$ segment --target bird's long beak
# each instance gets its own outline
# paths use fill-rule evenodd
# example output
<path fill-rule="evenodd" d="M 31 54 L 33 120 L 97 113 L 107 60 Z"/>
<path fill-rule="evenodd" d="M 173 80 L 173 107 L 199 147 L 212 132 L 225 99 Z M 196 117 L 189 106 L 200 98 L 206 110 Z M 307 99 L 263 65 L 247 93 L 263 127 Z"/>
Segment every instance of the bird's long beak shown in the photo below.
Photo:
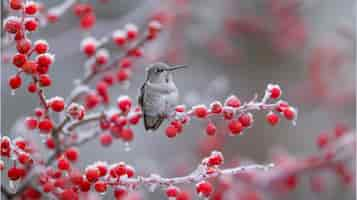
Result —
<path fill-rule="evenodd" d="M 186 68 L 189 66 L 185 65 L 176 65 L 171 67 L 167 69 L 165 70 L 167 71 L 174 71 L 180 69 Z"/>

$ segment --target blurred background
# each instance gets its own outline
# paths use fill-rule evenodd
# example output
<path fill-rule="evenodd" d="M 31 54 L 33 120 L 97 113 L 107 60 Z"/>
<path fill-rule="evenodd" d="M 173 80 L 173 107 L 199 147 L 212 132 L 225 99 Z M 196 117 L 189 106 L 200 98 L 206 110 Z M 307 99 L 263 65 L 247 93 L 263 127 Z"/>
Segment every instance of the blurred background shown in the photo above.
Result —
<path fill-rule="evenodd" d="M 134 127 L 135 139 L 130 145 L 131 150 L 127 152 L 122 141 L 117 141 L 108 148 L 102 148 L 97 138 L 81 148 L 81 158 L 77 165 L 82 168 L 98 160 L 106 161 L 110 163 L 122 161 L 132 165 L 141 173 L 159 173 L 163 176 L 173 176 L 186 174 L 195 168 L 202 157 L 207 156 L 210 151 L 216 149 L 222 151 L 228 164 L 236 160 L 246 160 L 262 163 L 269 162 L 271 150 L 281 148 L 298 157 L 316 152 L 315 139 L 321 132 L 333 131 L 336 125 L 343 125 L 355 131 L 355 89 L 356 85 L 355 52 L 355 0 L 248 0 L 119 0 L 93 1 L 96 17 L 96 23 L 89 33 L 79 29 L 79 21 L 70 9 L 62 15 L 56 23 L 44 25 L 40 31 L 32 34 L 31 38 L 35 39 L 46 38 L 56 59 L 50 73 L 53 78 L 53 85 L 47 92 L 47 96 L 68 96 L 74 85 L 74 80 L 82 77 L 85 58 L 80 51 L 80 42 L 84 36 L 89 35 L 100 38 L 129 23 L 143 25 L 155 14 L 166 11 L 170 21 L 169 25 L 164 27 L 157 40 L 146 45 L 144 49 L 145 57 L 135 62 L 130 84 L 126 87 L 116 86 L 110 90 L 112 99 L 126 94 L 135 99 L 145 76 L 145 66 L 155 61 L 163 61 L 172 64 L 186 64 L 190 66 L 187 70 L 175 73 L 175 81 L 180 92 L 180 102 L 189 106 L 202 103 L 207 105 L 214 100 L 224 101 L 229 94 L 235 94 L 243 101 L 249 101 L 256 93 L 262 96 L 268 83 L 278 83 L 283 91 L 283 98 L 298 109 L 299 115 L 296 127 L 284 120 L 276 127 L 269 126 L 265 121 L 265 114 L 261 112 L 256 113 L 254 126 L 246 131 L 243 136 L 231 137 L 226 134 L 225 122 L 219 120 L 215 121 L 221 127 L 217 137 L 207 137 L 204 132 L 205 123 L 194 120 L 185 129 L 183 134 L 171 140 L 164 135 L 164 125 L 154 134 L 147 134 L 142 125 Z M 24 130 L 15 125 L 20 118 L 29 115 L 38 104 L 37 98 L 33 95 L 29 95 L 24 87 L 13 96 L 7 86 L 7 79 L 15 71 L 5 57 L 16 51 L 13 45 L 2 45 L 3 55 L 1 69 L 1 132 L 6 135 L 22 135 L 36 138 L 36 134 Z M 329 192 L 317 195 L 312 194 L 306 180 L 302 180 L 296 191 L 280 199 L 355 199 L 354 187 L 343 187 L 339 180 L 331 176 L 328 182 Z M 149 194 L 144 190 L 138 193 L 148 199 L 164 199 L 164 193 Z M 47 8 L 64 2 L 59 0 L 42 1 Z M 112 47 L 111 53 L 113 57 L 119 52 Z"/>

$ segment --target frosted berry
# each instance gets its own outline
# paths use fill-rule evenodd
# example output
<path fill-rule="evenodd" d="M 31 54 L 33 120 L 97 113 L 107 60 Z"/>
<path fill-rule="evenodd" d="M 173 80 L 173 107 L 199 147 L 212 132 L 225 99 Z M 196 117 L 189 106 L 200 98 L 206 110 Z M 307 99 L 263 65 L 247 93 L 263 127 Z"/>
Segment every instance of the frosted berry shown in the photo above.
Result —
<path fill-rule="evenodd" d="M 253 115 L 250 113 L 244 113 L 240 115 L 238 119 L 241 123 L 243 127 L 250 127 L 253 121 Z"/>
<path fill-rule="evenodd" d="M 36 53 L 41 54 L 43 54 L 47 52 L 49 48 L 49 47 L 48 43 L 44 40 L 37 40 L 34 44 L 34 51 L 35 49 Z"/>
<path fill-rule="evenodd" d="M 131 40 L 137 37 L 138 33 L 138 29 L 136 25 L 132 24 L 126 24 L 125 27 L 126 33 L 127 38 Z"/>
<path fill-rule="evenodd" d="M 40 86 L 45 87 L 47 87 L 51 85 L 52 81 L 49 75 L 47 74 L 41 74 L 39 77 L 39 82 Z"/>
<path fill-rule="evenodd" d="M 40 132 L 44 133 L 48 133 L 52 131 L 53 125 L 53 124 L 52 120 L 48 119 L 42 119 L 39 123 L 38 125 Z"/>
<path fill-rule="evenodd" d="M 35 18 L 26 18 L 24 24 L 26 30 L 31 32 L 35 31 L 38 27 L 38 23 Z"/>
<path fill-rule="evenodd" d="M 205 105 L 199 105 L 193 108 L 194 113 L 197 118 L 203 118 L 207 117 L 208 113 L 208 111 Z"/>
<path fill-rule="evenodd" d="M 124 31 L 120 30 L 115 30 L 117 31 L 114 31 L 112 36 L 113 40 L 117 46 L 121 47 L 125 44 L 127 39 Z"/>
<path fill-rule="evenodd" d="M 270 98 L 275 99 L 276 99 L 280 98 L 282 93 L 280 88 L 279 85 L 269 85 Z"/>
<path fill-rule="evenodd" d="M 33 93 L 35 93 L 37 90 L 37 85 L 33 82 L 32 82 L 28 84 L 27 88 L 28 92 Z"/>
<path fill-rule="evenodd" d="M 178 133 L 178 129 L 174 126 L 173 125 L 169 125 L 166 129 L 165 132 L 167 137 L 171 138 L 176 137 L 177 133 Z"/>
<path fill-rule="evenodd" d="M 242 123 L 238 120 L 231 120 L 228 125 L 228 127 L 230 131 L 233 135 L 237 135 L 239 134 L 243 131 L 243 127 Z"/>
<path fill-rule="evenodd" d="M 218 101 L 216 101 L 210 104 L 210 109 L 212 113 L 218 114 L 222 112 L 223 111 L 223 107 L 221 103 Z"/>
<path fill-rule="evenodd" d="M 65 152 L 65 155 L 68 160 L 73 162 L 77 161 L 79 156 L 79 152 L 77 148 L 73 147 L 68 148 Z"/>
<path fill-rule="evenodd" d="M 41 54 L 36 57 L 36 60 L 39 66 L 47 66 L 51 65 L 54 61 L 54 57 L 53 55 L 48 53 L 43 53 L 45 54 Z"/>
<path fill-rule="evenodd" d="M 117 101 L 117 105 L 120 110 L 125 113 L 129 111 L 130 111 L 132 103 L 132 100 L 127 96 L 120 96 Z"/>
<path fill-rule="evenodd" d="M 38 70 L 37 71 L 38 67 L 38 64 L 36 62 L 29 60 L 22 66 L 23 71 L 28 74 L 33 74 L 37 72 Z"/>
<path fill-rule="evenodd" d="M 65 104 L 64 99 L 61 97 L 55 97 L 49 100 L 49 104 L 52 110 L 56 112 L 60 112 L 64 110 Z"/>
<path fill-rule="evenodd" d="M 279 124 L 280 119 L 278 115 L 273 112 L 270 112 L 266 115 L 266 119 L 269 124 L 273 126 L 275 126 L 278 122 Z"/>
<path fill-rule="evenodd" d="M 59 170 L 63 170 L 65 171 L 69 170 L 71 166 L 70 163 L 66 158 L 62 157 L 58 159 L 57 162 L 57 167 Z"/>
<path fill-rule="evenodd" d="M 36 118 L 32 117 L 27 117 L 25 120 L 25 124 L 27 128 L 27 129 L 32 130 L 36 129 L 38 124 L 38 122 Z"/>
<path fill-rule="evenodd" d="M 81 51 L 85 53 L 88 56 L 93 56 L 96 51 L 98 43 L 96 39 L 91 37 L 90 37 L 83 39 L 80 46 L 81 46 Z"/>
<path fill-rule="evenodd" d="M 23 6 L 23 0 L 9 0 L 9 5 L 11 9 L 16 10 L 20 10 Z"/>
<path fill-rule="evenodd" d="M 90 182 L 94 182 L 97 181 L 100 175 L 100 173 L 98 169 L 99 168 L 93 167 L 89 167 L 85 169 L 85 175 L 86 179 Z"/>
<path fill-rule="evenodd" d="M 120 136 L 123 141 L 128 142 L 132 141 L 134 137 L 134 135 L 133 131 L 129 128 L 125 128 L 120 132 Z"/>
<path fill-rule="evenodd" d="M 27 60 L 27 59 L 26 55 L 19 53 L 18 53 L 14 55 L 12 61 L 12 62 L 15 66 L 20 68 L 24 65 Z"/>
<path fill-rule="evenodd" d="M 196 184 L 196 191 L 199 196 L 208 197 L 212 194 L 213 190 L 213 188 L 211 184 L 211 183 L 204 181 L 202 181 Z"/>
<path fill-rule="evenodd" d="M 14 76 L 10 76 L 9 83 L 10 88 L 13 89 L 19 89 L 17 88 L 21 87 L 22 82 L 22 78 L 18 75 L 12 75 Z"/>
<path fill-rule="evenodd" d="M 15 181 L 21 178 L 22 176 L 22 172 L 20 168 L 15 167 L 11 167 L 10 169 L 9 167 L 8 173 L 8 175 L 7 173 L 9 179 L 13 181 Z"/>
<path fill-rule="evenodd" d="M 4 30 L 9 33 L 14 34 L 18 32 L 21 28 L 21 20 L 20 18 L 11 16 L 11 17 L 6 18 L 4 22 Z"/>
<path fill-rule="evenodd" d="M 180 189 L 177 187 L 173 186 L 169 186 L 166 190 L 166 196 L 169 198 L 176 198 L 180 192 Z"/>
<path fill-rule="evenodd" d="M 30 40 L 28 39 L 23 39 L 19 41 L 18 41 L 16 45 L 16 48 L 18 52 L 23 54 L 27 54 L 31 48 L 32 44 Z"/>
<path fill-rule="evenodd" d="M 31 1 L 27 3 L 26 2 L 25 9 L 25 13 L 28 15 L 32 15 L 36 14 L 38 10 L 38 6 L 37 3 L 36 3 L 32 1 Z"/>
<path fill-rule="evenodd" d="M 233 96 L 228 97 L 225 102 L 225 105 L 231 107 L 237 108 L 240 107 L 241 103 L 241 102 L 235 95 L 231 95 Z"/>
<path fill-rule="evenodd" d="M 296 118 L 296 114 L 297 114 L 295 109 L 291 107 L 287 108 L 283 111 L 283 113 L 284 117 L 288 120 L 294 120 Z"/>
<path fill-rule="evenodd" d="M 81 16 L 80 23 L 80 27 L 85 30 L 91 29 L 94 25 L 96 21 L 96 16 L 94 14 L 90 13 L 88 14 L 87 14 L 82 17 Z"/>
<path fill-rule="evenodd" d="M 94 187 L 97 192 L 101 193 L 106 192 L 107 188 L 107 184 L 103 181 L 97 181 L 96 183 L 95 181 Z"/>
<path fill-rule="evenodd" d="M 207 135 L 212 136 L 216 134 L 217 130 L 216 125 L 211 122 L 209 122 L 206 127 L 206 131 Z"/>

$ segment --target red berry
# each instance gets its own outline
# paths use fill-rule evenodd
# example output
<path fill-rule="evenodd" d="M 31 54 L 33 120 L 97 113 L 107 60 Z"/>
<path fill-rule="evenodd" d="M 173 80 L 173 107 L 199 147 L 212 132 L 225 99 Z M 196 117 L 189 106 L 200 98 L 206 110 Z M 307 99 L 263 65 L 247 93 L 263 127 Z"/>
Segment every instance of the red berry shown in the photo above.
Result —
<path fill-rule="evenodd" d="M 22 170 L 19 168 L 15 167 L 11 167 L 10 169 L 9 167 L 8 174 L 8 178 L 13 181 L 15 181 L 21 178 L 23 174 L 22 175 Z"/>
<path fill-rule="evenodd" d="M 28 153 L 19 153 L 18 157 L 18 161 L 22 164 L 24 165 L 28 164 L 32 161 Z"/>
<path fill-rule="evenodd" d="M 9 85 L 11 89 L 17 89 L 21 86 L 22 82 L 22 78 L 18 75 L 14 75 L 10 77 L 9 81 Z"/>
<path fill-rule="evenodd" d="M 108 133 L 104 133 L 100 135 L 100 143 L 104 146 L 108 146 L 112 144 L 112 135 Z"/>
<path fill-rule="evenodd" d="M 94 187 L 97 192 L 101 193 L 106 192 L 107 188 L 107 184 L 103 181 L 97 181 L 96 183 L 95 181 Z"/>
<path fill-rule="evenodd" d="M 132 166 L 128 165 L 126 165 L 126 170 L 125 168 L 126 174 L 128 177 L 129 178 L 133 177 L 135 174 L 135 170 Z"/>
<path fill-rule="evenodd" d="M 54 188 L 55 188 L 53 184 L 49 182 L 48 182 L 44 184 L 43 187 L 43 191 L 46 193 L 48 193 L 54 190 Z"/>
<path fill-rule="evenodd" d="M 132 141 L 134 137 L 134 135 L 133 131 L 129 128 L 125 128 L 120 132 L 120 136 L 123 141 L 128 142 Z"/>
<path fill-rule="evenodd" d="M 101 50 L 98 50 L 95 56 L 96 62 L 96 64 L 100 65 L 104 65 L 107 64 L 107 63 L 109 59 L 109 53 L 108 51 L 104 49 L 99 49 Z"/>
<path fill-rule="evenodd" d="M 80 25 L 82 29 L 88 30 L 88 29 L 92 28 L 96 21 L 96 16 L 92 13 L 88 13 L 90 14 L 87 14 L 82 17 L 81 17 L 80 21 Z"/>
<path fill-rule="evenodd" d="M 93 93 L 89 93 L 85 96 L 84 100 L 84 104 L 87 110 L 88 109 L 92 109 L 94 108 L 99 104 L 101 100 L 100 98 L 96 93 L 92 92 Z"/>
<path fill-rule="evenodd" d="M 87 169 L 86 167 L 85 174 L 86 178 L 89 182 L 93 182 L 97 181 L 100 175 L 100 173 L 98 169 L 99 168 L 93 167 L 88 167 Z"/>
<path fill-rule="evenodd" d="M 49 46 L 47 42 L 48 41 L 42 40 L 37 40 L 34 44 L 34 51 L 35 49 L 36 53 L 41 54 L 43 54 L 47 52 L 49 48 Z"/>
<path fill-rule="evenodd" d="M 37 128 L 37 126 L 38 122 L 36 118 L 32 117 L 27 117 L 25 120 L 26 127 L 30 130 L 33 130 Z"/>
<path fill-rule="evenodd" d="M 228 125 L 228 127 L 230 131 L 233 135 L 237 135 L 241 133 L 243 129 L 243 127 L 242 123 L 237 120 L 231 120 Z"/>
<path fill-rule="evenodd" d="M 121 187 L 118 187 L 114 189 L 114 196 L 116 199 L 117 200 L 125 199 L 125 197 L 126 197 L 128 193 L 127 190 Z"/>
<path fill-rule="evenodd" d="M 38 21 L 37 23 L 36 19 L 32 18 L 26 18 L 24 24 L 26 30 L 31 32 L 36 30 L 38 26 Z"/>
<path fill-rule="evenodd" d="M 60 112 L 64 110 L 65 104 L 64 99 L 61 97 L 55 97 L 51 99 L 50 100 L 49 104 L 52 110 L 56 112 Z"/>
<path fill-rule="evenodd" d="M 210 109 L 212 113 L 218 114 L 222 112 L 223 111 L 223 107 L 221 103 L 217 101 L 214 102 L 210 104 Z"/>
<path fill-rule="evenodd" d="M 279 124 L 280 119 L 278 115 L 272 112 L 270 112 L 266 115 L 266 119 L 269 124 L 273 126 L 275 126 L 278 122 Z"/>
<path fill-rule="evenodd" d="M 288 103 L 284 101 L 280 101 L 279 100 L 278 105 L 276 108 L 277 113 L 278 112 L 282 112 L 287 108 L 289 107 Z"/>
<path fill-rule="evenodd" d="M 36 72 L 38 68 L 38 66 L 36 62 L 30 60 L 26 62 L 22 67 L 23 71 L 28 74 L 32 74 L 36 73 Z"/>
<path fill-rule="evenodd" d="M 126 69 L 122 69 L 124 68 L 120 69 L 119 69 L 117 73 L 117 79 L 120 83 L 121 82 L 128 80 L 130 75 L 130 71 Z"/>
<path fill-rule="evenodd" d="M 107 174 L 108 168 L 107 170 L 107 165 L 105 163 L 99 162 L 96 164 L 96 166 L 98 169 L 101 177 L 105 176 Z"/>
<path fill-rule="evenodd" d="M 244 128 L 245 127 L 250 127 L 253 121 L 253 115 L 250 113 L 243 113 L 243 114 L 239 116 L 238 120 L 240 121 Z"/>
<path fill-rule="evenodd" d="M 125 25 L 125 26 L 127 37 L 130 41 L 131 40 L 137 37 L 138 33 L 138 29 L 136 25 L 132 24 L 129 24 Z"/>
<path fill-rule="evenodd" d="M 196 190 L 197 194 L 201 196 L 201 195 L 205 197 L 209 197 L 212 193 L 213 192 L 213 188 L 211 184 L 211 183 L 204 181 L 202 181 L 196 184 Z"/>
<path fill-rule="evenodd" d="M 45 54 L 41 54 L 37 56 L 36 60 L 39 66 L 49 66 L 53 63 L 54 59 L 54 56 L 48 53 L 43 53 Z"/>
<path fill-rule="evenodd" d="M 208 161 L 207 165 L 208 163 L 208 166 L 214 166 L 223 164 L 224 160 L 222 153 L 215 151 L 213 151 L 209 157 Z"/>
<path fill-rule="evenodd" d="M 71 189 L 66 189 L 62 191 L 59 196 L 59 200 L 78 200 L 79 198 L 77 193 Z"/>
<path fill-rule="evenodd" d="M 229 120 L 233 119 L 234 115 L 234 113 L 235 113 L 233 108 L 231 107 L 225 107 L 223 110 L 223 115 L 225 120 Z"/>
<path fill-rule="evenodd" d="M 36 14 L 36 13 L 38 10 L 38 5 L 34 2 L 32 1 L 30 2 L 25 5 L 25 13 L 28 15 L 32 15 Z"/>
<path fill-rule="evenodd" d="M 19 53 L 18 53 L 14 55 L 12 61 L 12 62 L 15 66 L 20 68 L 24 65 L 27 60 L 27 59 L 26 55 Z"/>
<path fill-rule="evenodd" d="M 296 112 L 294 108 L 290 107 L 288 108 L 287 108 L 283 111 L 284 117 L 288 120 L 294 120 L 296 117 Z"/>
<path fill-rule="evenodd" d="M 94 38 L 88 37 L 89 38 L 85 38 L 81 43 L 81 51 L 83 52 L 88 56 L 92 56 L 96 52 L 97 44 L 98 43 Z"/>
<path fill-rule="evenodd" d="M 117 101 L 117 105 L 120 110 L 125 113 L 130 111 L 132 103 L 132 100 L 127 96 L 120 96 Z"/>
<path fill-rule="evenodd" d="M 280 88 L 279 85 L 271 85 L 271 87 L 269 89 L 270 94 L 270 98 L 275 99 L 276 99 L 280 98 L 281 94 L 282 93 Z"/>
<path fill-rule="evenodd" d="M 231 107 L 237 108 L 240 107 L 241 103 L 237 96 L 231 95 L 233 96 L 228 97 L 225 102 L 225 105 Z"/>
<path fill-rule="evenodd" d="M 124 58 L 120 60 L 119 65 L 120 67 L 125 68 L 130 68 L 132 65 L 132 61 L 128 58 Z"/>
<path fill-rule="evenodd" d="M 71 166 L 70 163 L 66 158 L 62 157 L 58 159 L 57 162 L 57 167 L 59 170 L 63 170 L 65 171 L 69 170 Z"/>
<path fill-rule="evenodd" d="M 39 82 L 40 86 L 45 87 L 47 87 L 51 85 L 52 81 L 49 75 L 47 74 L 41 74 L 39 77 Z"/>
<path fill-rule="evenodd" d="M 49 137 L 50 138 L 47 138 L 45 142 L 48 149 L 54 149 L 55 147 L 55 140 L 54 142 L 53 138 Z"/>
<path fill-rule="evenodd" d="M 321 133 L 317 138 L 317 139 L 316 143 L 319 148 L 323 148 L 327 146 L 325 145 L 328 145 L 329 141 L 329 135 L 326 133 Z"/>
<path fill-rule="evenodd" d="M 215 125 L 216 124 L 214 124 L 210 122 L 209 122 L 206 127 L 206 131 L 207 135 L 212 136 L 216 134 L 217 129 Z"/>
<path fill-rule="evenodd" d="M 51 132 L 53 127 L 53 123 L 52 120 L 48 119 L 44 119 L 40 121 L 38 125 L 40 132 L 44 133 L 48 134 L 47 133 Z"/>
<path fill-rule="evenodd" d="M 7 32 L 12 34 L 19 33 L 21 29 L 21 22 L 20 18 L 16 17 L 7 17 L 9 18 L 5 19 L 4 24 L 4 30 Z"/>
<path fill-rule="evenodd" d="M 112 35 L 113 40 L 117 46 L 118 45 L 120 47 L 122 47 L 126 42 L 126 38 L 127 40 L 125 33 L 121 30 L 117 30 L 113 32 L 113 37 Z"/>
<path fill-rule="evenodd" d="M 23 6 L 23 0 L 9 0 L 9 5 L 11 9 L 16 10 L 20 10 Z"/>
<path fill-rule="evenodd" d="M 208 113 L 208 111 L 205 105 L 199 105 L 193 108 L 194 109 L 194 113 L 197 118 L 203 118 L 207 117 Z"/>
<path fill-rule="evenodd" d="M 18 52 L 23 54 L 27 54 L 31 48 L 32 45 L 30 40 L 28 39 L 23 39 L 19 41 L 18 41 L 16 45 L 16 48 Z"/>
<path fill-rule="evenodd" d="M 173 186 L 169 186 L 166 190 L 166 196 L 169 198 L 176 198 L 180 192 L 180 189 L 177 187 Z"/>
<path fill-rule="evenodd" d="M 29 84 L 27 88 L 28 92 L 33 93 L 35 93 L 37 90 L 37 85 L 33 82 L 29 83 Z"/>
<path fill-rule="evenodd" d="M 80 184 L 80 190 L 83 192 L 88 192 L 90 190 L 91 184 L 89 181 L 85 180 L 83 180 Z"/>
<path fill-rule="evenodd" d="M 177 135 L 178 131 L 178 130 L 175 126 L 171 125 L 170 125 L 166 128 L 165 132 L 167 137 L 172 138 L 173 138 Z"/>
<path fill-rule="evenodd" d="M 65 155 L 68 160 L 73 162 L 77 161 L 79 156 L 79 152 L 77 148 L 73 147 L 68 148 L 65 152 Z"/>

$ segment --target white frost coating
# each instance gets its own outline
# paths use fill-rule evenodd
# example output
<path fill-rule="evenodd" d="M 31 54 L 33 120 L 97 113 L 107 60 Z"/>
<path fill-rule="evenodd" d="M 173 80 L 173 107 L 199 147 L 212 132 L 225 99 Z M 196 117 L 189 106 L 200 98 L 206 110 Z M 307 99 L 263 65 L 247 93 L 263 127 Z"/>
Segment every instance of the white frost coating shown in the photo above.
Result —
<path fill-rule="evenodd" d="M 56 16 L 60 16 L 74 4 L 77 0 L 64 0 L 66 1 L 62 1 L 64 2 L 56 6 L 49 9 L 48 12 L 48 13 L 52 13 L 51 14 Z"/>

